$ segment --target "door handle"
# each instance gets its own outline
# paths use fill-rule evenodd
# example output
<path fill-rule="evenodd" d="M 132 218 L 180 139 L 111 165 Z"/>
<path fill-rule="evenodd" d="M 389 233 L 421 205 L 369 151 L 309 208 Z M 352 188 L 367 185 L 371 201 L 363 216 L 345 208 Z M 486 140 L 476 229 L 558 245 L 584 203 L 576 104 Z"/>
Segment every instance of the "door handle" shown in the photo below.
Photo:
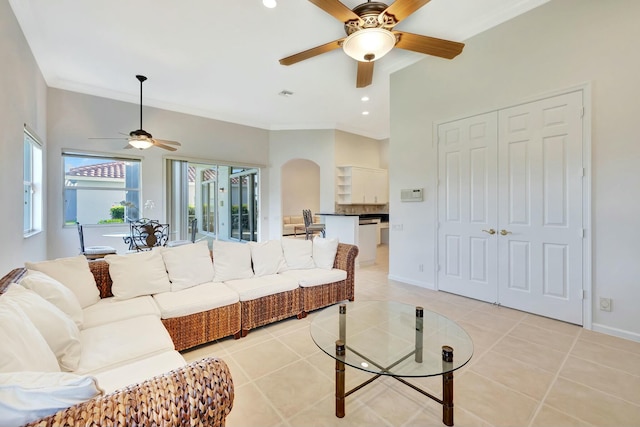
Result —
<path fill-rule="evenodd" d="M 492 229 L 486 230 L 483 229 L 482 231 L 487 233 L 491 235 L 495 234 L 496 232 L 495 230 L 491 228 Z"/>
<path fill-rule="evenodd" d="M 513 233 L 504 229 L 503 228 L 500 232 L 501 235 L 504 236 L 509 235 L 507 234 L 511 234 Z"/>

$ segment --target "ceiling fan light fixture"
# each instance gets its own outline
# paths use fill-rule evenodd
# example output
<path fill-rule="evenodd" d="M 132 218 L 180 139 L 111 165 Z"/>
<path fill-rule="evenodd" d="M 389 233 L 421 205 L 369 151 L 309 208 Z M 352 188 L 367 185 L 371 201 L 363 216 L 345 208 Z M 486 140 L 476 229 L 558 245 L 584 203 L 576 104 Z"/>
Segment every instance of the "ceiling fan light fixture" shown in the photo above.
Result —
<path fill-rule="evenodd" d="M 270 8 L 275 8 L 277 5 L 276 0 L 263 0 L 262 2 L 265 7 Z"/>
<path fill-rule="evenodd" d="M 374 61 L 381 58 L 391 50 L 396 45 L 396 37 L 392 32 L 382 28 L 365 28 L 354 32 L 345 39 L 342 46 L 345 53 L 357 61 L 366 62 Z"/>
<path fill-rule="evenodd" d="M 145 138 L 142 138 L 138 139 L 130 139 L 128 144 L 135 148 L 143 150 L 143 149 L 147 149 L 153 146 L 153 141 L 150 140 Z"/>

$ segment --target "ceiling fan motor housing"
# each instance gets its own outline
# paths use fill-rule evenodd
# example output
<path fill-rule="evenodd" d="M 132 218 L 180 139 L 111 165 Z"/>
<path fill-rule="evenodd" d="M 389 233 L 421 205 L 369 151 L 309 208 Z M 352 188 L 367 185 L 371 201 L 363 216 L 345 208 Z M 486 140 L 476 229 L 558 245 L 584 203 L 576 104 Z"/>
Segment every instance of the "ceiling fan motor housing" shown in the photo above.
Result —
<path fill-rule="evenodd" d="M 362 21 L 354 20 L 345 22 L 344 27 L 346 34 L 350 35 L 355 32 L 367 28 L 381 28 L 390 29 L 398 23 L 392 15 L 382 14 L 389 6 L 381 2 L 369 2 L 358 5 L 351 10 L 360 17 Z"/>
<path fill-rule="evenodd" d="M 134 130 L 129 133 L 130 137 L 138 139 L 144 139 L 142 138 L 152 139 L 152 135 L 144 130 L 142 129 L 137 129 L 139 130 Z"/>

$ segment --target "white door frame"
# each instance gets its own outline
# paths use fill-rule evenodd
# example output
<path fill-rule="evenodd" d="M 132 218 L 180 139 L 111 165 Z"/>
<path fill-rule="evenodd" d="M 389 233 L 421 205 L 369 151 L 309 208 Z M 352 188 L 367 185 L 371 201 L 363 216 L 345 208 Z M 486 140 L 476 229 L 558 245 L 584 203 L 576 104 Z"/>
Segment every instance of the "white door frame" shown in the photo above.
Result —
<path fill-rule="evenodd" d="M 439 176 L 439 156 L 438 127 L 442 124 L 474 116 L 517 106 L 551 97 L 578 91 L 582 91 L 583 97 L 583 134 L 582 151 L 583 157 L 582 161 L 584 173 L 582 189 L 583 193 L 583 225 L 585 236 L 582 240 L 583 248 L 583 280 L 582 287 L 584 296 L 582 305 L 583 311 L 583 328 L 592 330 L 593 309 L 592 260 L 592 176 L 591 153 L 592 149 L 591 126 L 592 94 L 591 82 L 547 92 L 509 104 L 496 106 L 479 111 L 450 118 L 432 123 L 432 142 L 437 154 L 432 158 L 436 179 L 435 211 L 437 219 L 434 223 L 434 235 L 438 237 L 439 212 L 439 193 L 440 189 L 437 180 Z M 435 241 L 433 281 L 436 290 L 439 290 L 438 275 L 439 255 L 438 238 Z"/>

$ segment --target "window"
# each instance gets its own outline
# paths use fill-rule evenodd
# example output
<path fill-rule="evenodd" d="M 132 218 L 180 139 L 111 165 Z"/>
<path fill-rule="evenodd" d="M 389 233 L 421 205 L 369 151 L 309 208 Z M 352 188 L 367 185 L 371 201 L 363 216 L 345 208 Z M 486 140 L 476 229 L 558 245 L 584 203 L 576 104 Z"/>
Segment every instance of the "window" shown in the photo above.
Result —
<path fill-rule="evenodd" d="M 141 184 L 141 160 L 135 159 L 99 156 L 76 153 L 63 153 L 64 173 L 64 225 L 73 225 L 77 222 L 84 224 L 101 224 L 122 223 L 139 219 L 140 215 Z"/>
<path fill-rule="evenodd" d="M 25 237 L 32 235 L 41 231 L 43 222 L 43 165 L 42 146 L 35 134 L 25 128 L 24 133 L 23 183 L 24 199 L 23 222 L 23 233 Z"/>

